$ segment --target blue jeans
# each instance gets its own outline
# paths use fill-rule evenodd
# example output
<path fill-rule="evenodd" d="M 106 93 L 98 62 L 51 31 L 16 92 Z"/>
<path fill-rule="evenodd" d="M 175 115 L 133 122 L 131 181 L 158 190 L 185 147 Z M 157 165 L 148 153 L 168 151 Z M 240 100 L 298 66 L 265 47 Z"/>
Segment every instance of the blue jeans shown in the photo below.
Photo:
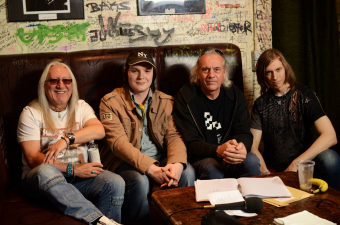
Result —
<path fill-rule="evenodd" d="M 197 179 L 205 180 L 212 179 L 230 178 L 247 177 L 257 176 L 260 175 L 260 162 L 258 158 L 254 153 L 248 152 L 245 160 L 240 164 L 229 164 L 225 162 L 219 158 L 208 158 L 200 159 L 188 158 L 188 160 L 192 165 L 195 170 L 196 175 Z"/>
<path fill-rule="evenodd" d="M 104 215 L 109 218 L 114 220 L 120 223 L 121 219 L 121 210 L 124 198 L 124 180 L 118 175 L 108 171 L 103 172 L 97 176 L 92 178 L 76 178 L 72 184 L 68 183 L 62 173 L 55 167 L 49 164 L 43 164 L 31 170 L 22 181 L 23 190 L 27 195 L 36 199 L 48 199 L 57 209 L 61 210 L 64 214 L 85 222 L 90 223 Z"/>
<path fill-rule="evenodd" d="M 122 221 L 124 225 L 132 225 L 143 224 L 147 225 L 151 224 L 149 209 L 149 199 L 151 195 L 151 190 L 154 183 L 153 179 L 141 173 L 136 169 L 128 163 L 124 162 L 123 164 L 118 167 L 115 171 L 115 173 L 119 174 L 124 180 L 126 184 L 125 194 L 123 206 L 122 211 Z M 179 187 L 192 186 L 194 185 L 195 178 L 194 171 L 191 165 L 188 162 L 187 169 L 182 172 L 181 178 L 178 185 Z M 165 166 L 166 162 L 165 158 L 165 165 L 163 159 L 160 165 Z"/>
<path fill-rule="evenodd" d="M 327 182 L 329 186 L 337 190 L 339 190 L 340 186 L 340 158 L 338 154 L 338 153 L 333 150 L 329 149 L 327 149 L 318 154 L 313 160 L 315 163 L 314 173 L 314 177 L 317 178 L 321 179 Z"/>

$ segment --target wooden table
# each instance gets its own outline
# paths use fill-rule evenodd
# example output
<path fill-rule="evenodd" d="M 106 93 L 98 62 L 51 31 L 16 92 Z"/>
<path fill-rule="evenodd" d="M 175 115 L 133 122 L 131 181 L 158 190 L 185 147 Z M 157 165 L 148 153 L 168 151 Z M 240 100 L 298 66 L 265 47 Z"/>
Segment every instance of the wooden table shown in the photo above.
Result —
<path fill-rule="evenodd" d="M 322 218 L 326 219 L 335 223 L 340 224 L 340 192 L 329 187 L 328 192 L 315 194 L 314 196 L 295 202 L 289 204 L 288 206 L 279 208 L 264 202 L 264 208 L 257 216 L 248 218 L 244 217 L 235 217 L 244 224 L 260 225 L 267 224 L 272 224 L 274 218 L 284 217 L 301 211 L 306 210 Z M 189 187 L 177 188 L 157 191 L 152 194 L 151 206 L 150 207 L 153 224 L 163 224 L 167 216 L 176 211 L 189 208 L 197 207 L 205 205 L 209 205 L 209 202 L 197 203 L 195 199 L 195 191 L 193 186 Z M 181 212 L 172 216 L 168 224 L 195 225 L 201 224 L 201 220 L 204 215 L 210 212 L 210 210 L 194 210 Z M 266 176 L 279 176 L 283 181 L 285 185 L 299 189 L 298 176 L 296 172 L 282 172 L 280 173 L 273 174 Z"/>

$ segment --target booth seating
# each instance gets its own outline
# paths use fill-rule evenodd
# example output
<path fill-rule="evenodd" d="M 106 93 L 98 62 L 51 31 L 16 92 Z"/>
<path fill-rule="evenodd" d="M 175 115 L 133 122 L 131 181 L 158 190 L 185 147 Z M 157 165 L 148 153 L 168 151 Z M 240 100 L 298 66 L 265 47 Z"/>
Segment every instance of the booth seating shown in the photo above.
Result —
<path fill-rule="evenodd" d="M 98 117 L 100 99 L 115 88 L 122 86 L 124 65 L 128 54 L 137 48 L 125 48 L 121 49 L 90 50 L 80 52 L 62 53 L 43 53 L 35 54 L 7 55 L 0 56 L 0 74 L 1 78 L 0 85 L 0 224 L 6 224 L 10 225 L 21 224 L 85 224 L 59 212 L 48 203 L 38 203 L 26 198 L 21 193 L 20 187 L 22 162 L 21 163 L 22 153 L 16 135 L 18 120 L 23 108 L 30 102 L 37 97 L 37 85 L 43 70 L 48 63 L 54 60 L 60 61 L 69 65 L 77 80 L 79 97 L 90 104 Z M 243 91 L 243 79 L 242 72 L 241 51 L 236 45 L 225 43 L 208 44 L 177 46 L 143 47 L 138 49 L 150 52 L 154 58 L 157 73 L 156 84 L 156 89 L 174 96 L 184 83 L 189 82 L 190 69 L 195 65 L 200 51 L 208 47 L 214 47 L 222 51 L 230 64 L 230 77 L 236 85 Z"/>

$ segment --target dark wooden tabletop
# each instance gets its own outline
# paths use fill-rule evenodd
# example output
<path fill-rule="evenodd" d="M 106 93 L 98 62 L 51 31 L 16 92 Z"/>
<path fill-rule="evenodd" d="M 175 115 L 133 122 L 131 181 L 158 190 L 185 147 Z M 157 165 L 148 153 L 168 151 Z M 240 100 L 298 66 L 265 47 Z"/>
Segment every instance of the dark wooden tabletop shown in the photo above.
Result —
<path fill-rule="evenodd" d="M 237 217 L 235 218 L 245 224 L 259 225 L 268 224 L 272 224 L 274 218 L 281 218 L 305 210 L 318 216 L 338 224 L 340 224 L 340 192 L 329 187 L 328 192 L 315 194 L 315 195 L 305 199 L 291 203 L 288 206 L 279 208 L 264 202 L 264 209 L 254 217 Z M 164 222 L 167 216 L 176 211 L 184 209 L 198 207 L 204 205 L 209 205 L 209 202 L 197 203 L 195 197 L 195 191 L 193 186 L 190 187 L 178 188 L 157 191 L 152 194 L 151 206 L 155 211 L 154 215 L 159 215 Z M 201 224 L 201 220 L 204 215 L 210 212 L 209 210 L 196 209 L 198 210 L 194 210 L 181 212 L 176 214 L 171 217 L 169 224 L 196 225 Z M 298 176 L 296 172 L 282 172 L 280 173 L 273 174 L 266 176 L 279 176 L 283 181 L 285 185 L 299 189 Z"/>

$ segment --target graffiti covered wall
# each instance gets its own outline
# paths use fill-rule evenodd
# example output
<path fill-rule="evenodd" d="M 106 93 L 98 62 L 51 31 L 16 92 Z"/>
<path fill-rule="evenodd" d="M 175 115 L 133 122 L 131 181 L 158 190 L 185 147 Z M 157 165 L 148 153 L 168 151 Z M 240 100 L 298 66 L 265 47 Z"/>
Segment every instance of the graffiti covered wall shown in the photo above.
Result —
<path fill-rule="evenodd" d="M 272 48 L 272 17 L 271 4 L 271 0 L 254 0 L 254 38 L 255 50 L 263 51 L 267 49 Z M 260 96 L 260 87 L 257 82 L 256 74 L 254 72 L 252 79 L 244 79 L 244 82 L 247 83 L 252 81 L 252 88 L 249 88 L 250 92 L 248 95 L 249 105 L 251 109 L 252 107 L 253 101 Z"/>
<path fill-rule="evenodd" d="M 7 19 L 7 0 L 0 0 L 0 55 L 48 52 L 66 52 L 96 49 L 148 46 L 211 43 L 234 43 L 240 47 L 242 54 L 243 69 L 246 95 L 251 105 L 258 90 L 254 73 L 251 67 L 251 50 L 262 50 L 271 47 L 271 0 L 238 0 L 234 1 L 224 0 L 206 0 L 206 14 L 166 15 L 137 16 L 137 2 L 125 0 L 84 0 L 85 20 L 77 20 L 37 21 L 31 22 L 9 23 Z"/>

